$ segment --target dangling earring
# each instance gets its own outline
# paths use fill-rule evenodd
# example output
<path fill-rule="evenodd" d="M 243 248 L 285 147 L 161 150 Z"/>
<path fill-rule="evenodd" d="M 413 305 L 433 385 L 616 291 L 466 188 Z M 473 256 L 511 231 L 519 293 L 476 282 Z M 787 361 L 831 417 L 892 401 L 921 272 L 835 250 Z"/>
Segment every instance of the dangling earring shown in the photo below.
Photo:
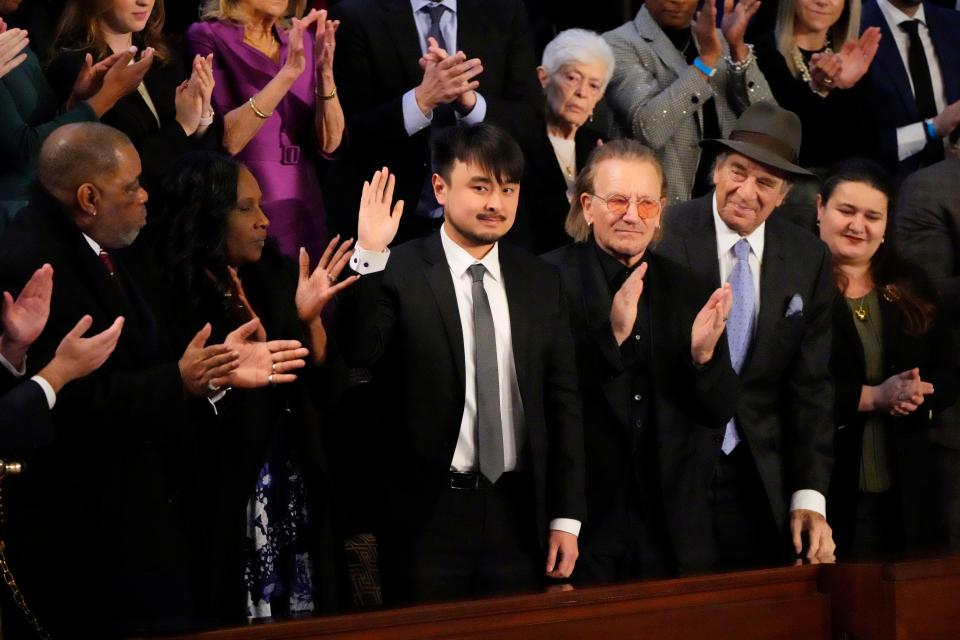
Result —
<path fill-rule="evenodd" d="M 885 236 L 881 238 L 881 244 L 885 242 Z"/>
<path fill-rule="evenodd" d="M 589 122 L 591 122 L 592 123 L 594 118 L 593 113 L 592 111 L 589 117 Z"/>

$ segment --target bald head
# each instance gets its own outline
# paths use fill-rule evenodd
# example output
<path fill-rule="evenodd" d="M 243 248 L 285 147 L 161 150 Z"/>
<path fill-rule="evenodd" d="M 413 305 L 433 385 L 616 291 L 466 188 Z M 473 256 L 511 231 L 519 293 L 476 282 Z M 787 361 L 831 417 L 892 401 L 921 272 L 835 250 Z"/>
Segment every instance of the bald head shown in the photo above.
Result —
<path fill-rule="evenodd" d="M 75 123 L 59 127 L 46 140 L 42 146 L 38 163 L 38 178 L 41 185 L 62 203 L 72 208 L 76 192 L 82 184 L 95 182 L 115 173 L 119 169 L 121 151 L 133 145 L 126 135 L 111 127 L 98 123 Z"/>

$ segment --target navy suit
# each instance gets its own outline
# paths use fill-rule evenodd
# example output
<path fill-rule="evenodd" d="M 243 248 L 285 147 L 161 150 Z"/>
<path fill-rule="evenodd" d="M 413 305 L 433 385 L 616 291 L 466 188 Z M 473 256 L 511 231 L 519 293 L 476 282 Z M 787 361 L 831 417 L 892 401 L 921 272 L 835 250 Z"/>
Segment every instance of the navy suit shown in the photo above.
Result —
<path fill-rule="evenodd" d="M 878 51 L 865 79 L 869 84 L 871 111 L 874 115 L 877 132 L 878 158 L 901 179 L 921 167 L 920 153 L 898 161 L 896 132 L 897 128 L 921 121 L 907 70 L 897 48 L 893 35 L 877 3 L 873 0 L 862 7 L 861 28 L 881 27 L 882 35 Z M 925 0 L 923 4 L 927 26 L 940 64 L 946 104 L 960 100 L 960 40 L 960 12 L 941 8 Z"/>

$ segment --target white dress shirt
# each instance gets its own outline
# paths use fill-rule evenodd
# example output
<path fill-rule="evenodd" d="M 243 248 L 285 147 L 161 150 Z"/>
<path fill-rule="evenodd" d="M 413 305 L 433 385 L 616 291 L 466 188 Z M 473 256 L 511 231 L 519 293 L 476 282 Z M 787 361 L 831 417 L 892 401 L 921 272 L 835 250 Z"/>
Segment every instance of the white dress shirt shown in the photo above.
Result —
<path fill-rule="evenodd" d="M 923 4 L 919 5 L 913 17 L 909 16 L 885 0 L 877 0 L 877 4 L 883 15 L 892 34 L 910 83 L 911 92 L 913 92 L 913 80 L 910 72 L 908 60 L 909 36 L 898 26 L 905 20 L 920 20 L 918 34 L 923 46 L 929 69 L 936 107 L 939 114 L 946 107 L 946 101 L 941 68 L 930 35 Z M 925 124 L 921 121 L 897 128 L 898 157 L 901 161 L 923 150 L 927 143 Z"/>
<path fill-rule="evenodd" d="M 716 191 L 714 191 L 712 203 L 721 282 L 727 282 L 736 261 L 733 246 L 743 237 L 729 228 L 719 215 Z M 763 259 L 765 227 L 765 222 L 746 237 L 750 244 L 751 252 L 748 259 L 754 286 L 755 299 L 754 312 L 754 328 L 759 313 L 760 305 L 760 277 Z M 814 511 L 826 517 L 826 497 L 818 491 L 810 489 L 801 489 L 792 493 L 790 511 L 801 509 Z"/>
<path fill-rule="evenodd" d="M 473 315 L 472 278 L 467 270 L 474 264 L 483 264 L 486 269 L 483 280 L 492 313 L 496 340 L 498 371 L 500 383 L 500 408 L 503 433 L 504 470 L 508 472 L 521 469 L 526 439 L 524 413 L 517 378 L 513 353 L 509 306 L 499 261 L 498 243 L 479 261 L 448 237 L 445 222 L 440 231 L 441 242 L 454 286 L 464 344 L 465 388 L 464 406 L 457 443 L 450 465 L 451 470 L 461 472 L 475 472 L 479 469 L 477 456 L 476 381 L 475 341 Z M 365 250 L 358 244 L 351 260 L 351 268 L 362 275 L 378 272 L 385 268 L 389 257 L 389 249 L 381 253 Z M 549 528 L 579 535 L 581 521 L 567 518 L 557 518 L 550 521 Z"/>
<path fill-rule="evenodd" d="M 457 52 L 457 0 L 443 0 L 439 2 L 428 0 L 411 0 L 411 6 L 417 31 L 421 54 L 425 54 L 427 49 L 426 40 L 431 24 L 430 16 L 420 9 L 431 4 L 441 4 L 448 8 L 440 17 L 440 30 L 444 38 L 448 54 L 453 55 Z M 405 130 L 411 136 L 430 125 L 434 114 L 424 115 L 417 103 L 414 87 L 402 96 L 402 107 Z M 471 111 L 463 116 L 457 111 L 456 116 L 459 121 L 469 125 L 477 124 L 484 121 L 486 110 L 485 98 L 477 91 L 476 96 L 476 103 Z"/>

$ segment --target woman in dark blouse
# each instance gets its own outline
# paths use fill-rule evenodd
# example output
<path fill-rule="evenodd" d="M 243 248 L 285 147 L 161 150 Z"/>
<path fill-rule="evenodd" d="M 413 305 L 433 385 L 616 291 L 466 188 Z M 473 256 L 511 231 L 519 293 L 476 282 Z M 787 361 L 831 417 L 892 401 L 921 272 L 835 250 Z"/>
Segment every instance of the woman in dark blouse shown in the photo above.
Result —
<path fill-rule="evenodd" d="M 164 173 L 182 155 L 196 148 L 219 148 L 223 126 L 215 121 L 211 101 L 214 84 L 211 58 L 195 57 L 189 67 L 184 66 L 176 49 L 168 45 L 163 34 L 164 16 L 163 0 L 77 0 L 67 5 L 57 31 L 54 56 L 47 74 L 61 102 L 68 100 L 77 72 L 82 68 L 86 55 L 90 54 L 94 62 L 136 46 L 139 59 L 152 58 L 153 62 L 137 89 L 119 101 L 101 120 L 129 135 L 143 162 L 143 183 L 148 192 L 156 189 Z"/>
<path fill-rule="evenodd" d="M 833 254 L 838 295 L 834 310 L 834 334 L 831 369 L 836 385 L 835 424 L 835 465 L 828 501 L 839 556 L 852 557 L 936 546 L 945 543 L 944 506 L 937 491 L 927 430 L 934 416 L 956 400 L 960 373 L 949 327 L 938 319 L 936 293 L 920 269 L 900 259 L 891 235 L 886 236 L 893 195 L 892 181 L 879 166 L 867 160 L 850 160 L 834 168 L 826 178 L 817 202 L 820 236 Z"/>
<path fill-rule="evenodd" d="M 780 0 L 776 31 L 760 38 L 756 45 L 757 60 L 778 104 L 798 115 L 803 123 L 803 137 L 798 164 L 809 169 L 824 169 L 845 158 L 864 155 L 872 137 L 868 123 L 869 110 L 859 80 L 866 73 L 879 45 L 880 29 L 873 27 L 859 36 L 861 0 Z"/>

